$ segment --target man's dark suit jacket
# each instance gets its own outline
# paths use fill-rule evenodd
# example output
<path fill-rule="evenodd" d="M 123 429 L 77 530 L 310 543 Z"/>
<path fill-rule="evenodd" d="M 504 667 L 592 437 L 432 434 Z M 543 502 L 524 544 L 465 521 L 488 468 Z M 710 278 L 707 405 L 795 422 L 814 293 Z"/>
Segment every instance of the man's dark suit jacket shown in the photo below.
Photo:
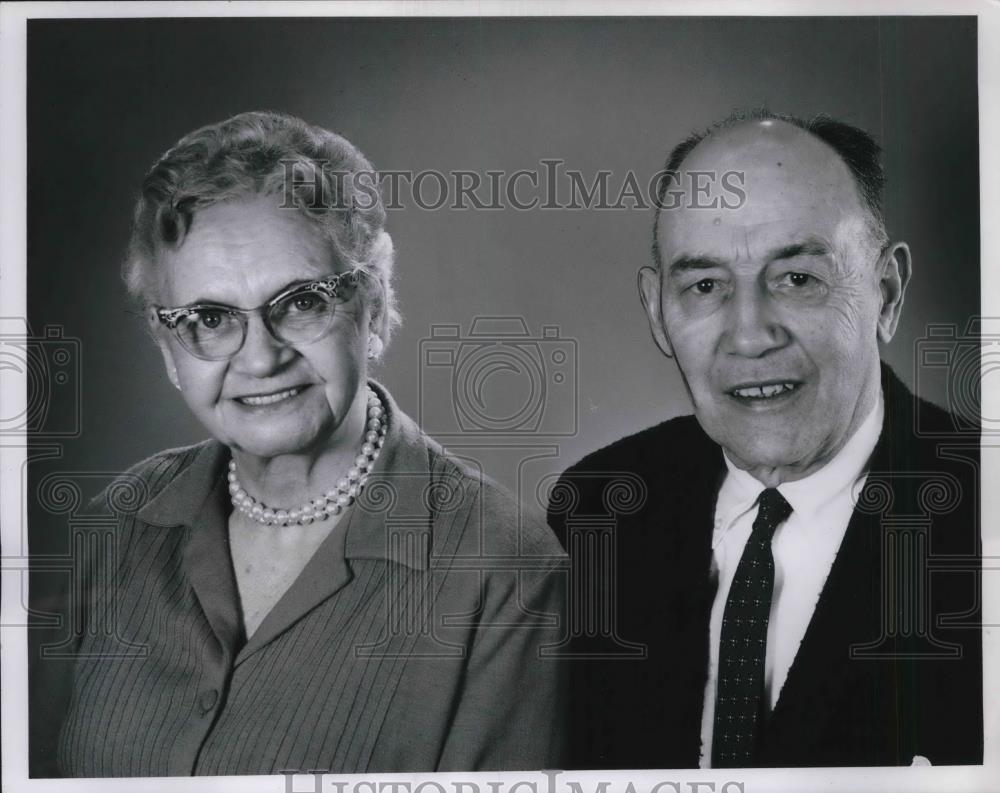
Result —
<path fill-rule="evenodd" d="M 765 720 L 765 745 L 757 766 L 911 765 L 917 756 L 936 764 L 982 764 L 983 743 L 978 434 L 957 434 L 951 415 L 913 396 L 887 367 L 883 367 L 884 423 L 856 509 L 775 708 Z M 692 415 L 665 422 L 595 452 L 563 474 L 549 504 L 549 521 L 573 559 L 571 633 L 572 713 L 573 768 L 686 768 L 699 764 L 701 720 L 709 657 L 709 621 L 716 585 L 710 574 L 715 503 L 726 469 L 720 447 L 708 438 Z"/>

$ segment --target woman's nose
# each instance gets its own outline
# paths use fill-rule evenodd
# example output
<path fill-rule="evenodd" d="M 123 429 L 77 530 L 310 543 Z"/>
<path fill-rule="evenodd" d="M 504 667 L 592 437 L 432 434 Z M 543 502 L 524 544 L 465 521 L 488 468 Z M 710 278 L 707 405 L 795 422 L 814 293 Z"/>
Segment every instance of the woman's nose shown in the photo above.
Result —
<path fill-rule="evenodd" d="M 248 316 L 245 339 L 242 346 L 233 359 L 233 364 L 242 372 L 255 376 L 266 376 L 293 353 L 289 347 L 271 334 L 258 312 Z"/>

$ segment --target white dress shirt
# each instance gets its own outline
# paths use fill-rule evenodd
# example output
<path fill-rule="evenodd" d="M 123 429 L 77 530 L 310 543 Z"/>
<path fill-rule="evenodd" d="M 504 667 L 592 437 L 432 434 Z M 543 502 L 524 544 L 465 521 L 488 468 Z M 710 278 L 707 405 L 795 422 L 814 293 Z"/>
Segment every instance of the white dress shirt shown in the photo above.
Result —
<path fill-rule="evenodd" d="M 780 484 L 777 489 L 793 508 L 791 515 L 775 532 L 772 540 L 775 574 L 765 661 L 765 696 L 773 710 L 842 541 L 857 499 L 867 475 L 867 464 L 877 442 L 882 425 L 884 408 L 881 393 L 875 406 L 851 438 L 830 462 L 805 478 Z M 766 486 L 736 466 L 724 455 L 728 471 L 716 502 L 713 541 L 712 579 L 719 582 L 710 618 L 710 654 L 701 730 L 701 767 L 710 768 L 722 618 L 729 590 L 757 513 L 756 500 Z"/>

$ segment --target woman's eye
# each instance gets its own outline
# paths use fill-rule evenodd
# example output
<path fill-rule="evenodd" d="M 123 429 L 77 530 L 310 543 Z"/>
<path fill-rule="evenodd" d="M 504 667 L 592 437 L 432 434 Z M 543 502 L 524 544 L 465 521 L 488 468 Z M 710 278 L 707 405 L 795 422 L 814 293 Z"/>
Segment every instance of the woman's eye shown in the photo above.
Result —
<path fill-rule="evenodd" d="M 199 319 L 202 325 L 209 329 L 217 329 L 222 322 L 222 312 L 213 310 L 203 310 L 199 312 Z"/>
<path fill-rule="evenodd" d="M 315 295 L 309 294 L 296 296 L 293 303 L 294 308 L 299 311 L 309 311 L 314 309 L 317 305 L 318 299 Z"/>
<path fill-rule="evenodd" d="M 792 286 L 800 287 L 809 285 L 813 279 L 811 275 L 804 273 L 796 272 L 792 272 L 785 275 L 785 277 Z"/>

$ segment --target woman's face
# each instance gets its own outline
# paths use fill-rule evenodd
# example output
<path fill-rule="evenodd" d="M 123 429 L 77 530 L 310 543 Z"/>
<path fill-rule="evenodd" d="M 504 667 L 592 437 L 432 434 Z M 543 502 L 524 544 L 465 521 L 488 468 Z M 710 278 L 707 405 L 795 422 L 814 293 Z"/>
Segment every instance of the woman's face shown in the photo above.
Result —
<path fill-rule="evenodd" d="M 264 326 L 259 312 L 250 316 L 244 345 L 230 360 L 204 361 L 190 354 L 165 327 L 158 336 L 170 379 L 180 388 L 188 406 L 213 436 L 235 450 L 267 458 L 283 454 L 314 453 L 341 440 L 353 444 L 354 438 L 340 438 L 347 417 L 365 379 L 369 316 L 360 291 L 338 308 L 329 334 L 314 342 L 293 347 L 275 340 Z M 159 264 L 159 304 L 167 308 L 197 303 L 217 303 L 245 309 L 258 307 L 287 288 L 342 271 L 319 231 L 293 209 L 278 209 L 279 196 L 258 196 L 251 199 L 213 205 L 199 212 L 180 247 L 163 255 Z"/>

